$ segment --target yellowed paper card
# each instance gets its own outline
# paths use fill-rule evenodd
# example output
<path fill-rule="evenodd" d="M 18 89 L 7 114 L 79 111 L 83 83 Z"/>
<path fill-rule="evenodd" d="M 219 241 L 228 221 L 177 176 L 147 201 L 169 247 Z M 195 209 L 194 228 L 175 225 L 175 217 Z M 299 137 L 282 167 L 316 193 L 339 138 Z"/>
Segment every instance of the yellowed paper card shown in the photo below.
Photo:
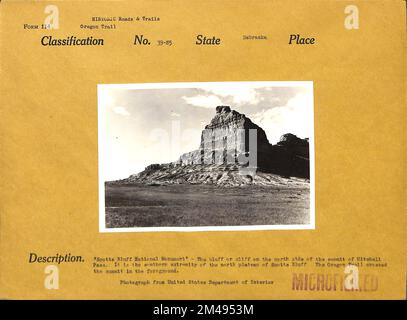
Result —
<path fill-rule="evenodd" d="M 404 1 L 219 1 L 143 0 L 139 1 L 0 1 L 0 68 L 1 72 L 0 161 L 0 299 L 406 299 L 406 9 Z"/>

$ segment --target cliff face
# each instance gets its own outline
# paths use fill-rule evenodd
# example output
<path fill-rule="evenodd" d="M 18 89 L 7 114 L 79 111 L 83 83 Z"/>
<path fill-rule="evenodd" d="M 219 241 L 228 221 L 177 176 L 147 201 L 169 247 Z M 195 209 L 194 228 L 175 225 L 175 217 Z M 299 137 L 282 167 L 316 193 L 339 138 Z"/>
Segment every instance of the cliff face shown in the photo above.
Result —
<path fill-rule="evenodd" d="M 274 184 L 276 180 L 269 174 L 274 174 L 287 177 L 297 177 L 309 179 L 309 144 L 307 139 L 301 139 L 292 134 L 286 134 L 281 137 L 281 141 L 275 145 L 271 145 L 268 140 L 265 131 L 244 115 L 233 110 L 228 106 L 217 106 L 215 115 L 202 132 L 200 144 L 198 149 L 184 154 L 174 163 L 150 165 L 142 172 L 120 181 L 122 183 L 207 183 L 222 185 L 234 185 L 257 184 L 263 185 Z"/>
<path fill-rule="evenodd" d="M 269 152 L 270 146 L 264 130 L 254 123 L 244 115 L 230 109 L 230 106 L 218 106 L 214 117 L 202 132 L 199 149 L 182 155 L 178 162 L 183 165 L 196 164 L 234 164 L 239 162 L 239 156 L 242 160 L 240 164 L 244 164 L 244 158 L 249 156 L 250 152 L 265 153 Z M 249 144 L 252 140 L 252 145 Z"/>

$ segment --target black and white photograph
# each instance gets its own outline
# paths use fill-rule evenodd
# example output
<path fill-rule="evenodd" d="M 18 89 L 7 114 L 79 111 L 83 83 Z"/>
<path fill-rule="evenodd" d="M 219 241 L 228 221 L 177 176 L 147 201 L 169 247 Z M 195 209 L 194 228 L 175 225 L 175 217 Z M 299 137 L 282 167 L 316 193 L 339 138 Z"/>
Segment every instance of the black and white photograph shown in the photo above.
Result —
<path fill-rule="evenodd" d="M 98 84 L 99 188 L 99 231 L 104 232 L 254 230 L 315 229 L 314 180 L 314 142 L 313 81 L 254 81 L 248 82 L 149 83 L 139 84 Z"/>

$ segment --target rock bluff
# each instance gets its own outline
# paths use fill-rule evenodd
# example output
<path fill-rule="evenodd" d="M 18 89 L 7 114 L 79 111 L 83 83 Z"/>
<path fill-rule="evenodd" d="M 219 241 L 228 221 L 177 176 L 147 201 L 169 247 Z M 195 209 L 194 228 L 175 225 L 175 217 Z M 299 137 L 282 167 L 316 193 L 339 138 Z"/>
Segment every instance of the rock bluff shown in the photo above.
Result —
<path fill-rule="evenodd" d="M 142 172 L 120 181 L 124 183 L 152 183 L 156 182 L 173 183 L 214 183 L 220 185 L 239 185 L 251 183 L 266 184 L 271 178 L 266 174 L 274 174 L 286 177 L 296 177 L 309 179 L 310 172 L 309 165 L 309 144 L 308 139 L 301 139 L 290 133 L 284 134 L 276 145 L 269 143 L 265 131 L 244 115 L 232 109 L 228 106 L 217 106 L 215 115 L 201 133 L 201 140 L 197 149 L 181 155 L 177 162 L 162 164 L 153 164 L 149 166 Z M 257 174 L 253 175 L 242 174 L 241 168 L 249 167 Z"/>

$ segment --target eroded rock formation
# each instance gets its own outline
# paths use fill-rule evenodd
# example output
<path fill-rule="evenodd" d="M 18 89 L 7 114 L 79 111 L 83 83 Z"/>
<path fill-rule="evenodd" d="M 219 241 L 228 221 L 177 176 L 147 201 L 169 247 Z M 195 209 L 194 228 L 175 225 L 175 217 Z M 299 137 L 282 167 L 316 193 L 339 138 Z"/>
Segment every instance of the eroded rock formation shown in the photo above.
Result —
<path fill-rule="evenodd" d="M 274 180 L 269 174 L 275 174 L 286 177 L 296 177 L 309 179 L 309 144 L 307 139 L 301 139 L 290 133 L 284 134 L 276 145 L 270 144 L 264 130 L 253 122 L 249 118 L 227 106 L 217 106 L 215 115 L 202 132 L 200 144 L 198 149 L 181 155 L 178 161 L 171 163 L 150 165 L 142 172 L 120 181 L 124 183 L 212 183 L 220 185 L 272 184 Z"/>

